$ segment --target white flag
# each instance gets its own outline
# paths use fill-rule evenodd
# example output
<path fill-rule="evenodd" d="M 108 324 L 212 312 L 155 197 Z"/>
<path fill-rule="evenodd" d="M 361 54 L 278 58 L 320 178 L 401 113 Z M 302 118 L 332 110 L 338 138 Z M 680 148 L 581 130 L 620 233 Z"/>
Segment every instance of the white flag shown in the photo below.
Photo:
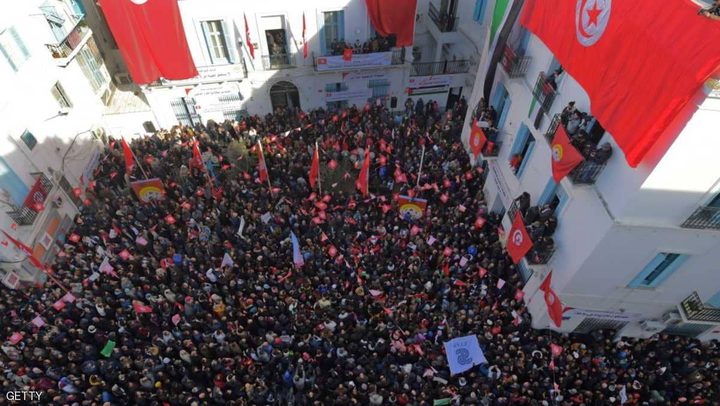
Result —
<path fill-rule="evenodd" d="M 233 260 L 228 253 L 225 253 L 221 264 L 221 267 L 225 267 L 227 266 L 231 267 L 234 265 L 234 261 Z"/>
<path fill-rule="evenodd" d="M 623 385 L 619 393 L 619 395 L 621 403 L 622 404 L 626 403 L 628 401 L 628 397 L 626 391 L 626 387 L 627 386 Z"/>
<path fill-rule="evenodd" d="M 236 234 L 241 238 L 243 238 L 243 233 L 245 226 L 245 220 L 243 215 L 240 220 L 240 224 L 238 230 Z"/>

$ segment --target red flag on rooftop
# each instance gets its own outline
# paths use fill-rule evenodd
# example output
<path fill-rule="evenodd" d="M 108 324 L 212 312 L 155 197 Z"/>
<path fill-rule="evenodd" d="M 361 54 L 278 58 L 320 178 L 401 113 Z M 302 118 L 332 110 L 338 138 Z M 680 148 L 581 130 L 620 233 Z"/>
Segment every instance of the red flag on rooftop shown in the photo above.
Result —
<path fill-rule="evenodd" d="M 506 246 L 507 251 L 515 264 L 519 263 L 522 258 L 526 255 L 533 245 L 533 243 L 528 234 L 519 211 L 516 214 L 511 228 Z"/>
<path fill-rule="evenodd" d="M 365 159 L 356 182 L 356 186 L 361 192 L 364 197 L 368 195 L 369 177 L 370 153 L 368 149 L 365 154 Z"/>
<path fill-rule="evenodd" d="M 128 175 L 131 174 L 135 164 L 133 154 L 130 148 L 123 137 L 121 141 L 125 163 L 126 172 Z"/>
<path fill-rule="evenodd" d="M 177 0 L 153 0 L 149 1 L 133 0 L 100 0 L 99 4 L 132 78 L 136 84 L 146 84 L 157 81 L 161 77 L 172 80 L 188 79 L 198 75 L 196 68 L 189 50 Z"/>
<path fill-rule="evenodd" d="M 544 292 L 544 297 L 549 315 L 553 322 L 557 327 L 561 327 L 562 319 L 562 305 L 558 296 L 551 287 L 551 283 L 552 271 L 550 271 L 545 279 L 542 283 L 539 289 Z"/>
<path fill-rule="evenodd" d="M 309 174 L 309 182 L 312 188 L 314 188 L 319 174 L 319 150 L 316 142 L 316 146 L 313 154 L 313 158 Z"/>
<path fill-rule="evenodd" d="M 553 178 L 557 184 L 578 165 L 584 161 L 583 157 L 575 148 L 571 143 L 563 124 L 559 124 L 552 142 L 551 151 L 551 162 Z"/>
<path fill-rule="evenodd" d="M 705 97 L 701 93 L 704 82 L 720 68 L 720 25 L 717 21 L 697 16 L 698 5 L 689 0 L 662 2 L 591 0 L 564 1 L 560 2 L 529 0 L 525 3 L 521 22 L 528 30 L 539 37 L 555 56 L 563 67 L 585 90 L 589 96 L 592 113 L 612 136 L 623 151 L 629 166 L 636 167 L 657 142 L 658 152 L 665 152 L 677 136 L 678 128 L 670 128 L 674 120 L 687 118 L 698 109 L 694 97 Z"/>

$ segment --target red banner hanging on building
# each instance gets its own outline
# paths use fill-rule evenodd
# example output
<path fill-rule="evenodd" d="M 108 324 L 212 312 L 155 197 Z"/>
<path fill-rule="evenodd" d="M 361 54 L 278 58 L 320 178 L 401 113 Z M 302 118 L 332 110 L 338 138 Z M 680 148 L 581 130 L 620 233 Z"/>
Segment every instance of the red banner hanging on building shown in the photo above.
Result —
<path fill-rule="evenodd" d="M 678 135 L 665 132 L 681 112 L 688 115 L 698 108 L 688 105 L 701 89 L 705 81 L 720 68 L 720 23 L 698 15 L 698 6 L 689 0 L 659 1 L 568 0 L 559 2 L 527 0 L 520 22 L 544 42 L 565 69 L 588 93 L 592 107 L 592 113 L 612 136 L 623 151 L 629 166 L 636 167 L 657 142 L 664 153 Z"/>
<path fill-rule="evenodd" d="M 379 34 L 385 37 L 394 34 L 396 35 L 396 46 L 411 46 L 413 43 L 415 18 L 417 6 L 417 0 L 395 0 L 391 1 L 383 0 L 365 0 L 367 10 L 371 20 L 372 25 Z"/>
<path fill-rule="evenodd" d="M 188 79 L 198 75 L 196 68 L 189 50 L 179 9 L 177 0 L 99 0 L 99 4 L 126 63 L 133 80 L 138 84 L 152 83 L 161 77 L 172 80 Z"/>

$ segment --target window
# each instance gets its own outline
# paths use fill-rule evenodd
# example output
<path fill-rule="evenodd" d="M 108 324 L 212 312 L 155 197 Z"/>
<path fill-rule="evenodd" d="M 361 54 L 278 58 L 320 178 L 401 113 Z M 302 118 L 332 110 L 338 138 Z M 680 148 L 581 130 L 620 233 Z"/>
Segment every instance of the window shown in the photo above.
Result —
<path fill-rule="evenodd" d="M 524 56 L 526 52 L 530 37 L 530 32 L 526 29 L 523 27 L 521 27 L 522 31 L 520 37 L 520 42 L 518 47 L 516 51 L 517 55 Z"/>
<path fill-rule="evenodd" d="M 56 7 L 49 4 L 46 1 L 40 8 L 44 16 L 50 27 L 57 42 L 61 42 L 65 39 L 67 35 L 67 31 L 64 26 L 66 20 L 61 14 Z"/>
<path fill-rule="evenodd" d="M 99 92 L 103 87 L 109 83 L 109 75 L 104 67 L 102 58 L 93 38 L 90 38 L 78 53 L 76 58 L 84 75 L 89 81 L 94 92 Z"/>
<path fill-rule="evenodd" d="M 720 308 L 720 291 L 719 291 L 714 295 L 707 301 L 706 305 L 711 306 L 715 308 Z"/>
<path fill-rule="evenodd" d="M 538 200 L 538 205 L 544 205 L 548 204 L 554 210 L 554 214 L 558 216 L 560 212 L 569 199 L 568 195 L 564 189 L 560 184 L 555 183 L 554 179 L 551 176 L 543 192 Z"/>
<path fill-rule="evenodd" d="M 674 253 L 658 253 L 645 267 L 627 286 L 631 288 L 653 288 L 658 286 L 677 270 L 688 257 L 685 255 Z"/>
<path fill-rule="evenodd" d="M 10 27 L 10 28 L 0 33 L 0 51 L 3 55 L 14 71 L 18 71 L 24 62 L 29 59 L 30 53 L 14 27 Z"/>
<path fill-rule="evenodd" d="M 389 92 L 390 82 L 386 79 L 371 79 L 368 83 L 368 87 L 372 89 L 372 93 L 371 97 L 375 98 L 388 96 Z"/>
<path fill-rule="evenodd" d="M 326 92 L 336 92 L 348 90 L 347 84 L 343 82 L 339 82 L 337 83 L 330 83 L 326 84 L 325 88 Z"/>
<path fill-rule="evenodd" d="M 510 162 L 516 176 L 520 177 L 524 171 L 535 144 L 535 140 L 528 128 L 524 123 L 519 130 L 511 151 L 510 158 Z"/>
<path fill-rule="evenodd" d="M 33 134 L 29 131 L 25 130 L 21 136 L 20 137 L 20 138 L 25 144 L 29 150 L 33 150 L 36 145 L 37 145 L 37 141 Z"/>
<path fill-rule="evenodd" d="M 344 12 L 342 11 L 323 12 L 323 25 L 321 28 L 321 50 L 324 55 L 327 55 L 333 48 L 332 46 L 334 42 L 340 41 L 344 41 Z"/>
<path fill-rule="evenodd" d="M 501 84 L 499 84 L 492 99 L 490 104 L 493 106 L 496 112 L 499 116 L 494 124 L 494 128 L 501 129 L 503 126 L 508 114 L 511 103 L 508 92 L 505 87 Z"/>
<path fill-rule="evenodd" d="M 4 192 L 2 197 L 3 201 L 7 196 L 11 202 L 12 202 L 18 206 L 22 206 L 25 199 L 29 192 L 29 188 L 25 184 L 5 161 L 0 158 L 0 187 Z"/>
<path fill-rule="evenodd" d="M 59 82 L 56 82 L 54 86 L 52 87 L 51 92 L 53 96 L 56 100 L 61 108 L 72 108 L 72 103 L 71 103 L 62 86 Z"/>
<path fill-rule="evenodd" d="M 202 27 L 211 64 L 226 64 L 231 63 L 231 56 L 228 47 L 228 43 L 230 42 L 226 36 L 225 24 L 222 20 L 202 21 Z"/>
<path fill-rule="evenodd" d="M 473 20 L 479 23 L 482 23 L 484 19 L 485 11 L 487 3 L 487 0 L 476 0 L 476 1 L 473 13 Z"/>

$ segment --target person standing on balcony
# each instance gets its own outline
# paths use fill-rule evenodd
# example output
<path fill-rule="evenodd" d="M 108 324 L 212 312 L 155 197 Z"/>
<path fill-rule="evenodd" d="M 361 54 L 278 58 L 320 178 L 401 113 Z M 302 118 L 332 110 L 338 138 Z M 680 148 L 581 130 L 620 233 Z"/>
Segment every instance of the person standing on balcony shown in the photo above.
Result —
<path fill-rule="evenodd" d="M 720 0 L 715 0 L 713 4 L 710 8 L 700 10 L 699 13 L 704 16 L 713 20 L 720 21 Z"/>

